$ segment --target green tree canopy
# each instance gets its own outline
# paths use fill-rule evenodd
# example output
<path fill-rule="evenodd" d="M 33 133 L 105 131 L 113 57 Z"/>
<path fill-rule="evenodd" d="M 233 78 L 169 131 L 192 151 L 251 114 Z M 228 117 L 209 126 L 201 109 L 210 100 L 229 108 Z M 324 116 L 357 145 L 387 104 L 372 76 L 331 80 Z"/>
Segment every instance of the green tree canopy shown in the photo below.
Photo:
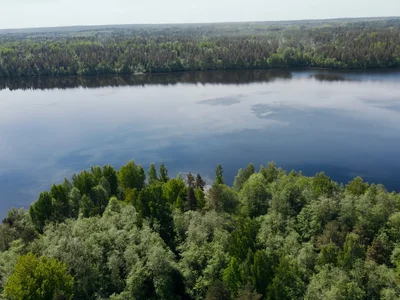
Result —
<path fill-rule="evenodd" d="M 72 299 L 73 295 L 73 290 L 74 280 L 72 276 L 67 274 L 66 265 L 54 259 L 50 259 L 44 256 L 39 259 L 32 253 L 21 256 L 18 260 L 13 273 L 9 278 L 5 287 L 5 293 L 10 299 L 21 300 L 34 300 L 41 299 L 45 300 L 62 299 Z"/>

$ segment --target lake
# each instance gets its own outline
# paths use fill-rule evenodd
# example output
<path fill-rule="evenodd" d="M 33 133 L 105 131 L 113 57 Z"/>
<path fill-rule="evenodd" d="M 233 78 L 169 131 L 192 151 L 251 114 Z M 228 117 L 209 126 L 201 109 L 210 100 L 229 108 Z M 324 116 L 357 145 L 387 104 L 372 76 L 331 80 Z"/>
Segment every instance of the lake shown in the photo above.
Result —
<path fill-rule="evenodd" d="M 323 171 L 337 181 L 346 183 L 356 176 L 361 176 L 369 182 L 382 183 L 390 190 L 400 191 L 400 70 L 357 71 L 297 70 L 258 70 L 254 71 L 191 72 L 185 73 L 129 76 L 0 79 L 0 215 L 5 216 L 10 207 L 28 207 L 31 202 L 36 200 L 39 192 L 48 189 L 52 183 L 60 183 L 66 177 L 94 165 L 112 164 L 117 168 L 132 159 L 147 168 L 152 161 L 159 165 L 163 160 L 172 176 L 185 172 L 201 173 L 210 184 L 217 164 L 223 164 L 226 182 L 231 184 L 238 169 L 253 161 L 257 169 L 262 164 L 273 161 L 286 170 L 302 170 L 307 176 Z"/>

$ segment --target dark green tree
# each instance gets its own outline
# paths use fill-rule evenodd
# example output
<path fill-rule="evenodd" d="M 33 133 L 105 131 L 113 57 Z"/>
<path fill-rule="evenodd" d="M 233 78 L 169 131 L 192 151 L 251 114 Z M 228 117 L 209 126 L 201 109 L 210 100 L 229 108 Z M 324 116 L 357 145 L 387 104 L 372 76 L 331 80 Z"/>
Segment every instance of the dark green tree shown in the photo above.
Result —
<path fill-rule="evenodd" d="M 200 174 L 197 174 L 196 179 L 195 186 L 197 190 L 198 188 L 202 190 L 203 192 L 206 185 L 206 183 L 202 178 Z"/>
<path fill-rule="evenodd" d="M 140 221 L 145 219 L 149 220 L 151 225 L 160 235 L 163 239 L 167 245 L 172 245 L 174 235 L 173 226 L 172 213 L 169 205 L 166 198 L 164 196 L 162 183 L 159 183 L 148 186 L 139 193 L 137 201 L 134 205 L 139 215 Z"/>
<path fill-rule="evenodd" d="M 250 249 L 254 253 L 256 250 L 257 240 L 257 236 L 260 225 L 256 220 L 248 218 L 240 218 L 237 222 L 235 228 L 232 232 L 229 241 L 229 246 L 228 250 L 230 255 L 237 258 L 241 261 L 245 260 Z"/>
<path fill-rule="evenodd" d="M 301 278 L 296 261 L 293 260 L 287 257 L 281 257 L 279 264 L 274 271 L 275 275 L 271 283 L 268 287 L 267 292 L 267 299 L 272 300 L 278 299 L 281 300 L 304 299 L 303 298 L 305 290 L 304 283 Z"/>
<path fill-rule="evenodd" d="M 78 189 L 82 195 L 89 195 L 90 191 L 96 184 L 95 178 L 94 178 L 93 174 L 85 170 L 81 172 L 82 173 L 72 175 L 73 186 L 77 188 L 79 188 Z"/>
<path fill-rule="evenodd" d="M 265 295 L 267 290 L 268 285 L 272 282 L 274 275 L 273 269 L 274 265 L 273 266 L 273 261 L 263 250 L 258 250 L 254 255 L 254 262 L 252 268 L 252 272 L 254 277 L 255 285 L 255 289 L 260 295 Z"/>
<path fill-rule="evenodd" d="M 229 289 L 226 286 L 223 282 L 219 281 L 212 283 L 207 292 L 205 298 L 207 300 L 230 300 L 231 298 Z"/>
<path fill-rule="evenodd" d="M 108 182 L 110 186 L 110 195 L 115 196 L 117 195 L 118 181 L 117 173 L 114 168 L 110 165 L 104 165 L 102 171 L 102 175 Z"/>
<path fill-rule="evenodd" d="M 63 185 L 53 185 L 50 189 L 51 196 L 53 201 L 53 219 L 56 221 L 62 221 L 70 216 L 70 209 L 68 199 L 68 192 L 67 188 Z"/>
<path fill-rule="evenodd" d="M 90 214 L 91 215 L 95 215 L 99 214 L 101 215 L 104 211 L 107 205 L 108 205 L 109 197 L 110 197 L 106 190 L 103 187 L 99 185 L 91 189 L 90 196 L 90 198 L 93 204 L 94 205 L 93 210 Z"/>
<path fill-rule="evenodd" d="M 29 213 L 32 220 L 37 230 L 41 233 L 43 232 L 43 229 L 46 223 L 50 220 L 51 220 L 53 213 L 53 203 L 51 194 L 48 192 L 42 192 L 39 196 L 38 200 L 30 206 Z"/>

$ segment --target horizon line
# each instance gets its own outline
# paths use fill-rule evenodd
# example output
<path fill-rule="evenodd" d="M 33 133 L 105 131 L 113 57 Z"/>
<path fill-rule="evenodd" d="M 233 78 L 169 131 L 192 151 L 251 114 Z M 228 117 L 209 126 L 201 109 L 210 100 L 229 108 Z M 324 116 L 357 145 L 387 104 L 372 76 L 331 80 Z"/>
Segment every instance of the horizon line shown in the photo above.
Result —
<path fill-rule="evenodd" d="M 177 22 L 165 23 L 130 23 L 108 24 L 90 24 L 84 25 L 80 24 L 76 25 L 63 25 L 28 27 L 1 28 L 0 27 L 0 32 L 9 31 L 37 30 L 44 29 L 64 29 L 82 27 L 108 27 L 135 26 L 153 26 L 194 25 L 198 25 L 229 24 L 235 24 L 258 23 L 273 23 L 296 22 L 323 21 L 358 20 L 365 20 L 388 19 L 400 19 L 400 16 L 378 16 L 374 17 L 346 17 L 324 18 L 293 19 L 279 20 L 264 20 L 242 21 L 220 21 L 198 22 L 187 22 L 181 23 Z"/>

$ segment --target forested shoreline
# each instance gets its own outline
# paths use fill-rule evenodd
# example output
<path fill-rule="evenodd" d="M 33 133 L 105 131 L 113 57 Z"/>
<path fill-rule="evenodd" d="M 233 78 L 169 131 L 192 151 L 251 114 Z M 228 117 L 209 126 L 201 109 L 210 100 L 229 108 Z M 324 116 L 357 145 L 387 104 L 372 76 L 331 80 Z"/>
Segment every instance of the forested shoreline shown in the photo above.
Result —
<path fill-rule="evenodd" d="M 153 163 L 147 171 L 132 160 L 118 170 L 109 165 L 92 167 L 41 193 L 28 210 L 11 209 L 0 226 L 0 299 L 240 299 L 244 300 L 259 299 L 400 299 L 400 195 L 386 190 L 384 186 L 366 183 L 359 176 L 345 185 L 336 183 L 322 172 L 310 177 L 304 176 L 301 171 L 286 172 L 271 162 L 257 170 L 253 164 L 239 170 L 232 186 L 225 185 L 223 166 L 217 165 L 214 182 L 205 182 L 201 175 L 189 173 L 170 179 L 167 168 L 163 163 L 157 168 Z"/>
<path fill-rule="evenodd" d="M 273 23 L 236 23 L 181 25 L 160 25 L 102 29 L 77 31 L 23 32 L 6 33 L 0 34 L 0 77 L 86 75 L 156 73 L 209 70 L 231 70 L 281 68 L 304 68 L 315 67 L 341 69 L 368 68 L 389 68 L 400 67 L 400 18 L 384 18 L 375 20 L 329 20 L 316 22 L 308 21 Z"/>

